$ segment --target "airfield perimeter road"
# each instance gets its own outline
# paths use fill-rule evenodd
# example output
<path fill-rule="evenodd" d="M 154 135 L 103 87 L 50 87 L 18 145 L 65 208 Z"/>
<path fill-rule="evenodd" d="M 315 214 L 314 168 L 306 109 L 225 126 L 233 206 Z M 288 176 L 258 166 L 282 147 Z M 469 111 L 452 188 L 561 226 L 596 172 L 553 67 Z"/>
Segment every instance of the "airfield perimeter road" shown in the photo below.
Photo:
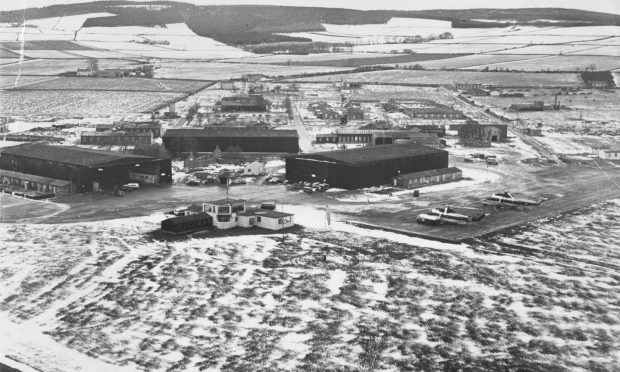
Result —
<path fill-rule="evenodd" d="M 362 191 L 344 191 L 309 194 L 288 190 L 283 185 L 245 185 L 231 186 L 229 197 L 245 199 L 250 204 L 257 204 L 263 201 L 272 201 L 286 205 L 306 205 L 321 209 L 329 205 L 333 214 L 344 220 L 378 225 L 388 229 L 397 229 L 406 231 L 412 235 L 458 241 L 482 235 L 518 224 L 573 210 L 606 200 L 620 198 L 620 168 L 607 165 L 601 168 L 595 165 L 542 168 L 532 168 L 517 164 L 503 163 L 487 172 L 498 176 L 467 186 L 457 184 L 443 191 L 427 191 L 422 187 L 420 198 L 413 198 L 411 193 L 391 197 L 387 196 L 382 200 L 367 203 Z M 125 198 L 97 193 L 56 198 L 55 202 L 71 206 L 66 210 L 52 210 L 49 217 L 37 213 L 31 218 L 18 210 L 7 210 L 0 205 L 0 219 L 10 222 L 59 223 L 93 221 L 140 216 L 172 210 L 177 207 L 226 197 L 226 187 L 173 185 L 146 187 L 138 191 L 126 193 Z M 449 205 L 482 208 L 482 200 L 493 192 L 510 191 L 536 197 L 542 194 L 550 198 L 539 206 L 495 210 L 492 206 L 483 209 L 490 214 L 481 221 L 464 226 L 451 225 L 433 226 L 420 225 L 415 222 L 416 215 L 433 207 Z M 459 167 L 485 172 L 488 168 L 482 163 L 458 163 Z M 352 195 L 358 196 L 358 200 L 351 200 Z M 51 204 L 35 202 L 39 205 Z"/>

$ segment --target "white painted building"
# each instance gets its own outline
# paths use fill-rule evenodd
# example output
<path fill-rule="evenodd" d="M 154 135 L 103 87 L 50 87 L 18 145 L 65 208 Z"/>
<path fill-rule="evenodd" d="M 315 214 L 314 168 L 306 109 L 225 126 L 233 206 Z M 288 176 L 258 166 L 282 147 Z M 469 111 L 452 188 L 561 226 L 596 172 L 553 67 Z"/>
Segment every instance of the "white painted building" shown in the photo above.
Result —
<path fill-rule="evenodd" d="M 259 209 L 250 209 L 245 212 L 239 214 L 239 226 L 244 227 L 250 227 L 255 226 L 271 230 L 279 230 L 294 226 L 294 216 L 293 214 L 269 210 Z"/>
<path fill-rule="evenodd" d="M 239 214 L 246 211 L 246 204 L 245 200 L 225 199 L 208 202 L 202 204 L 203 212 L 209 214 L 213 219 L 213 227 L 220 229 L 230 229 L 238 226 Z"/>
<path fill-rule="evenodd" d="M 613 149 L 603 149 L 599 151 L 599 158 L 606 160 L 620 160 L 620 148 L 615 148 Z"/>

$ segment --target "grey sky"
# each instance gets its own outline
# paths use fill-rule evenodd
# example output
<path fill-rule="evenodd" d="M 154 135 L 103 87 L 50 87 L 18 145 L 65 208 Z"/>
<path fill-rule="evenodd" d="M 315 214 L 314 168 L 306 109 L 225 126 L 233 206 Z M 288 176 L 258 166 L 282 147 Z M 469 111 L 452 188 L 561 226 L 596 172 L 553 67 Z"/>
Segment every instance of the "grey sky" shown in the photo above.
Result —
<path fill-rule="evenodd" d="M 620 0 L 591 0 L 587 1 L 579 0 L 459 0 L 435 0 L 429 1 L 407 0 L 279 0 L 184 0 L 187 2 L 201 5 L 224 4 L 258 4 L 326 7 L 337 7 L 359 9 L 395 9 L 402 10 L 435 9 L 494 8 L 550 7 L 569 8 L 597 11 L 620 14 Z M 32 7 L 42 7 L 55 4 L 69 4 L 86 2 L 83 0 L 0 0 L 0 10 L 11 10 Z"/>

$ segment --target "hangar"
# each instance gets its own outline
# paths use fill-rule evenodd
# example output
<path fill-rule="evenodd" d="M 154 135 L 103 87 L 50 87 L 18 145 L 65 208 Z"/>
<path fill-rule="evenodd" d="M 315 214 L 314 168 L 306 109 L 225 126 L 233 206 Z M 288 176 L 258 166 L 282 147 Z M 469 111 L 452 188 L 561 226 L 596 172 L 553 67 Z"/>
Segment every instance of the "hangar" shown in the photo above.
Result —
<path fill-rule="evenodd" d="M 123 184 L 131 180 L 139 181 L 145 183 L 163 183 L 172 181 L 171 166 L 171 159 L 165 159 L 136 155 L 87 149 L 74 146 L 56 146 L 32 143 L 2 149 L 0 153 L 0 168 L 22 174 L 26 177 L 32 175 L 71 182 L 71 192 L 88 192 Z"/>
<path fill-rule="evenodd" d="M 296 130 L 279 130 L 242 127 L 228 127 L 212 126 L 203 128 L 185 129 L 168 129 L 163 136 L 163 142 L 167 150 L 174 154 L 194 152 L 213 152 L 218 146 L 222 151 L 247 152 L 284 153 L 299 153 L 299 138 Z"/>
<path fill-rule="evenodd" d="M 444 168 L 448 167 L 448 152 L 413 143 L 374 146 L 345 150 L 303 154 L 286 158 L 286 174 L 289 182 L 305 181 L 310 182 L 325 182 L 334 187 L 349 189 L 353 189 L 390 184 L 394 178 L 401 174 Z"/>

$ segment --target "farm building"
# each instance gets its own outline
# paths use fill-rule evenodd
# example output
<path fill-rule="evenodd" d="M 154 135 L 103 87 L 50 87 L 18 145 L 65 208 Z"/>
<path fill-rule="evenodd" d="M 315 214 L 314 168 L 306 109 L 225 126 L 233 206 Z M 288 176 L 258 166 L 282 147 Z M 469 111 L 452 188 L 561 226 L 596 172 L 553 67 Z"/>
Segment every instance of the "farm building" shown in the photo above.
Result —
<path fill-rule="evenodd" d="M 84 145 L 98 145 L 121 146 L 126 146 L 149 145 L 152 143 L 153 137 L 152 133 L 116 131 L 110 131 L 104 132 L 92 131 L 88 132 L 81 132 L 80 139 L 80 143 Z"/>
<path fill-rule="evenodd" d="M 0 187 L 4 190 L 8 189 L 13 190 L 19 189 L 55 195 L 59 196 L 72 194 L 72 185 L 70 181 L 62 180 L 17 172 L 8 170 L 0 169 Z"/>
<path fill-rule="evenodd" d="M 366 147 L 346 150 L 323 152 L 286 157 L 286 169 L 287 179 L 291 182 L 307 181 L 312 182 L 325 182 L 334 187 L 350 189 L 355 189 L 392 183 L 393 178 L 399 174 L 403 174 L 427 170 L 446 168 L 448 164 L 448 152 L 413 143 Z"/>
<path fill-rule="evenodd" d="M 298 135 L 296 130 L 276 130 L 241 127 L 222 127 L 210 126 L 202 128 L 180 129 L 173 128 L 167 130 L 163 136 L 163 142 L 167 150 L 175 154 L 194 152 L 213 152 L 217 146 L 224 151 L 245 152 L 288 153 L 299 153 Z"/>
<path fill-rule="evenodd" d="M 439 142 L 435 133 L 426 133 L 414 130 L 378 130 L 346 129 L 339 129 L 333 133 L 321 134 L 317 134 L 316 141 L 318 143 L 353 144 L 359 144 L 380 145 L 400 143 L 412 141 L 414 142 L 423 140 L 430 144 L 435 144 L 439 148 Z"/>
<path fill-rule="evenodd" d="M 91 68 L 78 68 L 77 71 L 77 76 L 90 77 L 92 77 L 94 74 Z"/>
<path fill-rule="evenodd" d="M 451 129 L 457 129 L 459 138 L 464 142 L 468 140 L 481 141 L 488 142 L 505 141 L 507 137 L 507 124 L 502 124 L 482 125 L 480 124 L 462 124 L 464 125 L 452 126 Z"/>
<path fill-rule="evenodd" d="M 71 146 L 56 146 L 32 143 L 2 149 L 0 153 L 0 169 L 7 170 L 60 180 L 70 181 L 72 185 L 72 192 L 87 192 L 117 186 L 132 180 L 137 180 L 146 183 L 152 183 L 171 182 L 171 161 L 152 157 L 94 150 Z"/>
<path fill-rule="evenodd" d="M 240 95 L 238 96 L 224 97 L 219 101 L 217 105 L 220 110 L 224 112 L 236 112 L 240 111 L 257 112 L 263 112 L 267 111 L 268 107 L 270 106 L 270 102 L 268 100 L 264 99 L 262 95 Z"/>
<path fill-rule="evenodd" d="M 445 168 L 423 171 L 405 174 L 402 174 L 394 178 L 393 183 L 395 187 L 410 188 L 415 188 L 430 185 L 449 182 L 458 180 L 462 178 L 462 171 L 454 166 L 449 168 Z"/>
<path fill-rule="evenodd" d="M 191 232 L 209 228 L 212 227 L 212 217 L 205 213 L 196 213 L 183 216 L 177 216 L 161 221 L 161 230 L 168 233 L 174 234 L 178 234 Z"/>
<path fill-rule="evenodd" d="M 599 151 L 599 158 L 606 160 L 620 160 L 620 148 L 614 148 L 612 149 L 604 149 Z"/>

